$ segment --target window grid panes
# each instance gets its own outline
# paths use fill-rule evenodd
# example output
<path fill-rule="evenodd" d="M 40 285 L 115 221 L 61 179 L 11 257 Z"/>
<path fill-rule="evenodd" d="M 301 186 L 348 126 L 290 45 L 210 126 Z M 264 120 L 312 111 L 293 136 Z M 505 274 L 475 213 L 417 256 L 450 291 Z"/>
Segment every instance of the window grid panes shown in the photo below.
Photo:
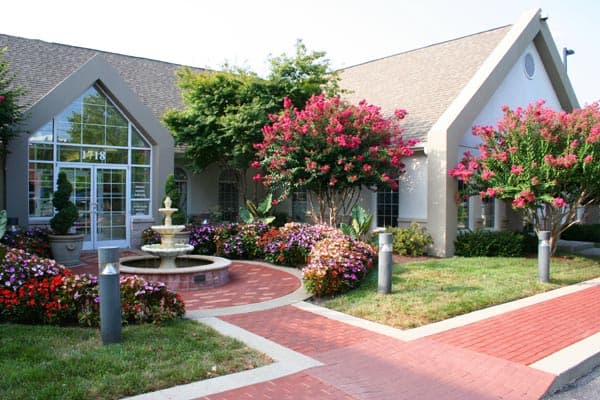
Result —
<path fill-rule="evenodd" d="M 53 215 L 53 209 L 44 206 L 48 199 L 47 190 L 50 190 L 50 199 L 54 188 L 54 170 L 56 162 L 67 163 L 82 163 L 131 166 L 131 209 L 134 214 L 151 215 L 150 205 L 151 148 L 139 132 L 104 94 L 95 87 L 91 87 L 42 128 L 29 136 L 29 208 L 31 217 L 47 217 Z M 42 168 L 40 161 L 48 161 L 47 166 Z"/>
<path fill-rule="evenodd" d="M 377 192 L 377 226 L 382 227 L 394 227 L 398 226 L 399 202 L 399 189 L 394 190 L 389 188 L 380 188 Z"/>
<path fill-rule="evenodd" d="M 232 222 L 237 220 L 239 204 L 239 199 L 238 184 L 234 171 L 226 170 L 221 173 L 219 180 L 219 186 L 218 190 L 219 204 L 223 221 L 228 221 Z"/>

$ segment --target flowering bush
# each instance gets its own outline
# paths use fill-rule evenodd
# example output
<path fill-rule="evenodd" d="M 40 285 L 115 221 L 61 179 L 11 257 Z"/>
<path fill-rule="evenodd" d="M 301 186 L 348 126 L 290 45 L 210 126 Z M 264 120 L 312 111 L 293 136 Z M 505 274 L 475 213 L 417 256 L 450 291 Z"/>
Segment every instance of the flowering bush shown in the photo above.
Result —
<path fill-rule="evenodd" d="M 309 254 L 314 245 L 320 240 L 336 230 L 328 225 L 311 225 L 291 222 L 286 224 L 282 227 L 278 229 L 272 229 L 265 233 L 261 239 L 265 260 L 275 264 L 295 266 L 306 265 Z"/>
<path fill-rule="evenodd" d="M 525 110 L 518 108 L 514 110 L 504 107 L 504 116 L 495 129 L 490 126 L 473 128 L 473 134 L 482 139 L 477 156 L 466 151 L 461 162 L 449 173 L 465 183 L 465 196 L 478 194 L 483 198 L 496 198 L 510 200 L 514 209 L 523 211 L 526 219 L 535 226 L 536 231 L 547 230 L 551 232 L 551 245 L 554 250 L 561 232 L 576 222 L 577 207 L 600 203 L 600 105 L 596 103 L 570 113 L 555 111 L 544 106 L 544 101 L 529 105 Z"/>
<path fill-rule="evenodd" d="M 393 237 L 392 247 L 394 254 L 414 256 L 421 256 L 425 254 L 427 247 L 433 243 L 432 237 L 426 229 L 425 227 L 420 227 L 414 220 L 409 227 L 401 227 L 387 228 L 385 232 L 392 233 Z"/>
<path fill-rule="evenodd" d="M 187 229 L 190 231 L 189 242 L 190 245 L 194 246 L 193 254 L 210 255 L 214 255 L 216 252 L 216 246 L 214 238 L 215 231 L 216 229 L 214 225 L 208 224 L 190 224 Z"/>
<path fill-rule="evenodd" d="M 259 238 L 268 230 L 268 226 L 262 223 L 244 224 L 231 223 L 218 226 L 215 230 L 214 235 L 216 250 L 215 255 L 225 257 L 232 259 L 250 259 L 261 258 L 263 255 L 263 250 L 259 244 Z"/>
<path fill-rule="evenodd" d="M 25 252 L 46 258 L 50 258 L 50 250 L 48 238 L 49 229 L 45 228 L 38 228 L 40 227 L 25 230 L 23 229 L 18 230 L 14 235 L 7 233 L 1 238 L 1 243 L 11 248 L 23 249 Z"/>
<path fill-rule="evenodd" d="M 0 322 L 6 321 L 33 324 L 54 324 L 65 325 L 78 323 L 83 326 L 97 326 L 99 322 L 99 291 L 97 277 L 90 275 L 73 275 L 71 271 L 57 264 L 52 260 L 40 258 L 17 249 L 7 249 L 0 265 Z M 150 283 L 140 278 L 132 277 L 123 277 L 121 283 L 122 319 L 124 323 L 161 322 L 183 316 L 185 311 L 183 302 L 175 293 L 168 291 L 163 283 Z"/>
<path fill-rule="evenodd" d="M 310 253 L 310 260 L 307 266 L 302 271 L 303 278 L 307 291 L 319 297 L 338 294 L 358 286 L 365 276 L 368 270 L 373 266 L 376 255 L 374 248 L 370 245 L 339 233 L 336 233 L 317 242 Z"/>
<path fill-rule="evenodd" d="M 306 103 L 303 110 L 296 109 L 289 98 L 284 99 L 284 109 L 282 113 L 270 116 L 272 124 L 263 127 L 263 141 L 254 145 L 257 152 L 256 159 L 250 166 L 263 169 L 264 175 L 256 174 L 254 180 L 261 182 L 273 192 L 282 193 L 277 203 L 292 192 L 307 189 L 318 202 L 318 222 L 336 226 L 339 213 L 347 214 L 356 202 L 361 188 L 385 185 L 393 187 L 397 186 L 397 178 L 403 171 L 402 157 L 413 154 L 411 148 L 417 141 L 404 141 L 401 136 L 402 130 L 398 123 L 407 113 L 403 110 L 395 110 L 393 118 L 387 118 L 381 113 L 380 108 L 362 101 L 357 105 L 349 104 L 338 97 L 328 98 L 324 95 L 314 95 Z"/>
<path fill-rule="evenodd" d="M 161 243 L 161 238 L 159 233 L 155 231 L 150 227 L 148 227 L 142 231 L 142 244 L 145 245 L 153 244 L 157 244 Z"/>

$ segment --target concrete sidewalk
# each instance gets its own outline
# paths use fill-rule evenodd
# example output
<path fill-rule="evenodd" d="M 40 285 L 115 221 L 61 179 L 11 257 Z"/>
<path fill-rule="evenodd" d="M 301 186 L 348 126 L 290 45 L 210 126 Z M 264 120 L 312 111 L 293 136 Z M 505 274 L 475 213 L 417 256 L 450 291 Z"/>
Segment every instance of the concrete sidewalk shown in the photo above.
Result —
<path fill-rule="evenodd" d="M 302 301 L 307 295 L 286 280 L 287 289 L 279 291 L 280 297 L 259 303 L 190 311 L 189 316 L 270 355 L 275 364 L 253 370 L 133 397 L 139 399 L 325 399 L 538 399 L 592 370 L 594 366 L 600 364 L 600 278 L 411 330 L 400 330 L 349 316 Z M 290 269 L 262 266 L 264 276 L 273 276 L 274 282 L 263 281 L 266 286 L 282 284 L 280 272 Z M 210 296 L 218 298 L 219 292 L 216 288 Z M 252 263 L 255 268 L 261 269 L 260 263 Z"/>

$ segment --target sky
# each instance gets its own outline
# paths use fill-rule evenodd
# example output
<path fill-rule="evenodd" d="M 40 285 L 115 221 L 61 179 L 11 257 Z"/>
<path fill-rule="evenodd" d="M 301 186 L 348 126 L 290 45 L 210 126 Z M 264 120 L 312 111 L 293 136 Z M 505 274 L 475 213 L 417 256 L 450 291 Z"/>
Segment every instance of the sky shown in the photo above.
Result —
<path fill-rule="evenodd" d="M 560 55 L 564 46 L 576 52 L 568 58 L 568 72 L 581 106 L 600 100 L 600 80 L 597 76 L 600 62 L 600 0 L 456 0 L 452 1 L 438 0 L 305 0 L 301 1 L 269 0 L 107 0 L 97 1 L 73 0 L 10 0 L 1 3 L 0 33 L 166 61 L 191 66 L 218 69 L 225 64 L 247 68 L 264 76 L 268 70 L 268 58 L 284 54 L 293 55 L 296 41 L 301 38 L 310 51 L 325 51 L 332 67 L 337 69 L 506 25 L 515 23 L 525 11 L 541 8 L 543 16 L 548 17 L 548 23 Z"/>

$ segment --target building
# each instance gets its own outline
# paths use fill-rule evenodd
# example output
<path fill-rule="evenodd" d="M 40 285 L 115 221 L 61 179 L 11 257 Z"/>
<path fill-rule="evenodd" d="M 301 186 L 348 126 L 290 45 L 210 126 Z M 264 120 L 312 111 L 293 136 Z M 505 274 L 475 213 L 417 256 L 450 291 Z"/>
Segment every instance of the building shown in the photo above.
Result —
<path fill-rule="evenodd" d="M 25 89 L 24 103 L 27 109 L 23 132 L 11 145 L 7 173 L 7 209 L 10 216 L 18 217 L 22 225 L 45 225 L 53 213 L 50 197 L 59 170 L 65 171 L 74 185 L 74 199 L 81 213 L 78 229 L 86 234 L 84 248 L 91 249 L 107 245 L 139 247 L 140 232 L 160 218 L 157 213 L 167 175 L 174 171 L 184 193 L 187 215 L 201 215 L 216 207 L 235 213 L 240 203 L 240 195 L 233 175 L 214 166 L 199 175 L 191 174 L 175 147 L 172 136 L 160 122 L 165 109 L 182 107 L 175 71 L 181 66 L 159 61 L 4 35 L 0 35 L 0 47 L 7 47 L 6 56 L 11 68 L 17 75 L 16 83 Z M 543 98 L 551 107 L 569 110 L 579 106 L 546 23 L 539 10 L 526 13 L 516 24 L 476 34 L 354 66 L 341 71 L 341 86 L 352 91 L 348 98 L 352 101 L 363 99 L 388 111 L 401 107 L 407 109 L 406 134 L 421 139 L 415 155 L 407 161 L 407 173 L 401 179 L 399 192 L 363 192 L 361 201 L 374 215 L 378 225 L 396 225 L 414 220 L 426 224 L 435 241 L 433 252 L 440 256 L 451 255 L 457 228 L 456 181 L 447 175 L 465 149 L 475 147 L 470 131 L 474 124 L 493 124 L 501 115 L 501 105 L 518 106 Z M 472 227 L 483 224 L 492 229 L 500 229 L 509 213 L 502 202 L 481 205 L 479 199 L 471 199 L 466 224 Z M 279 209 L 301 218 L 306 210 L 306 194 L 298 193 Z"/>

